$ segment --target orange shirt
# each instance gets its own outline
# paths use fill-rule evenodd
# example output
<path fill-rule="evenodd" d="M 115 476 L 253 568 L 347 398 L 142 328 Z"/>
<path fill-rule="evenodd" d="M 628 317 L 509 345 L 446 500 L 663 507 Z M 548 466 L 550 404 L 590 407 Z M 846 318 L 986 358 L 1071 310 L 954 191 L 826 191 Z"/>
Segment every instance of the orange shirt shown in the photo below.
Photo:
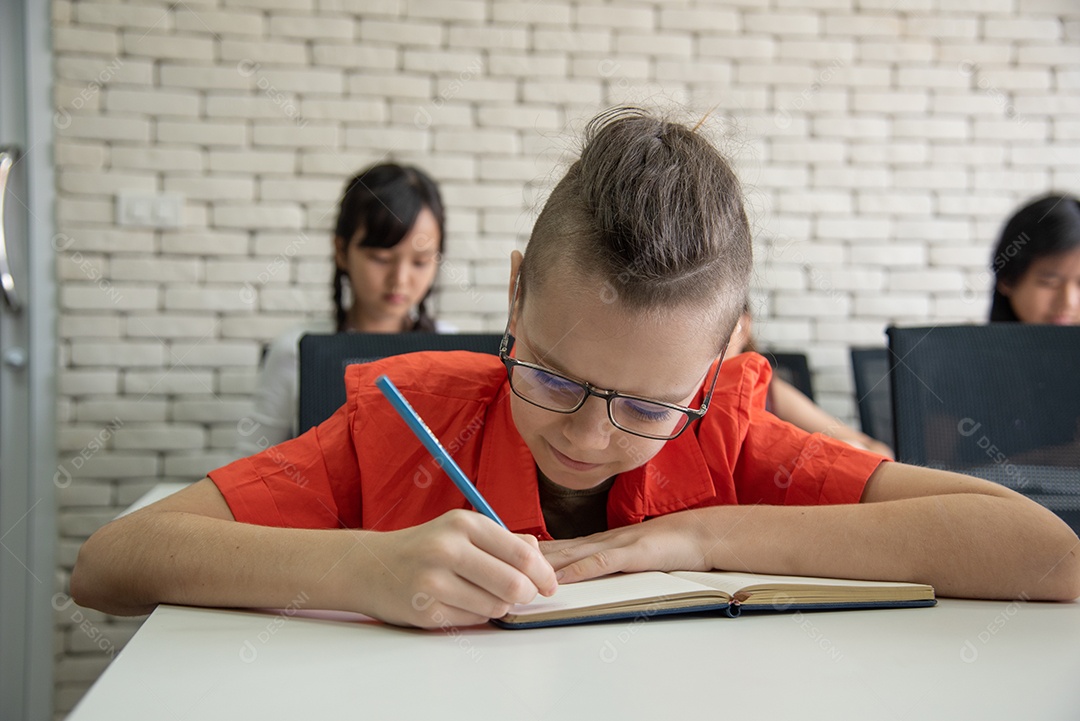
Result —
<path fill-rule="evenodd" d="M 346 369 L 347 402 L 331 418 L 299 437 L 209 473 L 238 521 L 280 527 L 393 530 L 420 524 L 456 508 L 469 508 L 467 502 L 374 385 L 376 376 L 386 372 L 511 530 L 548 539 L 540 506 L 535 462 L 513 423 L 505 368 L 496 356 L 463 352 L 409 354 Z M 765 358 L 751 352 L 724 361 L 708 413 L 641 467 L 618 475 L 608 495 L 608 526 L 614 528 L 684 509 L 731 504 L 817 505 L 858 502 L 868 478 L 884 458 L 819 434 L 810 435 L 764 411 L 771 370 Z"/>

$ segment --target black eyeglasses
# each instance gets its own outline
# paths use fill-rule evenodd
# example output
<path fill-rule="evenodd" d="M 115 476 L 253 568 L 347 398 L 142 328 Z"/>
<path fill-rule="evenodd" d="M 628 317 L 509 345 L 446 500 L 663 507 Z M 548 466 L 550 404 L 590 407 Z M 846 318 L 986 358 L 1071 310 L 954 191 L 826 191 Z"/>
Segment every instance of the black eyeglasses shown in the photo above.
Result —
<path fill-rule="evenodd" d="M 514 394 L 533 405 L 553 412 L 568 414 L 578 411 L 590 395 L 606 400 L 608 418 L 615 427 L 628 433 L 655 440 L 670 440 L 680 435 L 692 421 L 704 416 L 710 403 L 726 348 L 722 351 L 711 382 L 700 408 L 694 409 L 662 401 L 597 388 L 587 382 L 573 379 L 537 364 L 518 360 L 509 356 L 510 337 L 509 320 L 500 345 L 499 356 L 506 368 L 511 389 Z"/>

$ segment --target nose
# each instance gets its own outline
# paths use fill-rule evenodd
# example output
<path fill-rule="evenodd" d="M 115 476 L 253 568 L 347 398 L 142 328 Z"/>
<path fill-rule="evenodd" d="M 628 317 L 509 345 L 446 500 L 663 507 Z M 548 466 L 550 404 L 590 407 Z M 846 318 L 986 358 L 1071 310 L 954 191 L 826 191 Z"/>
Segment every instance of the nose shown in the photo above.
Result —
<path fill-rule="evenodd" d="M 394 289 L 404 289 L 409 285 L 410 271 L 409 262 L 402 260 L 395 265 L 392 281 Z"/>
<path fill-rule="evenodd" d="M 591 395 L 579 410 L 571 414 L 566 415 L 563 430 L 563 434 L 573 449 L 591 452 L 602 451 L 610 445 L 610 437 L 615 428 L 611 423 L 607 413 L 606 402 L 602 399 Z"/>

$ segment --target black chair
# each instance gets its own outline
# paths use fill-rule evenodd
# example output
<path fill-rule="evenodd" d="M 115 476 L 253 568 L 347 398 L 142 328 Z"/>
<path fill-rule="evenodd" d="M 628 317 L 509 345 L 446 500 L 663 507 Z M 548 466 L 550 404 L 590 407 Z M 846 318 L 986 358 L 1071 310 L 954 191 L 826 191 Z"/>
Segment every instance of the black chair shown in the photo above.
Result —
<path fill-rule="evenodd" d="M 891 392 L 889 377 L 890 362 L 888 348 L 851 348 L 851 355 L 854 384 L 861 429 L 867 435 L 892 447 L 895 445 Z"/>
<path fill-rule="evenodd" d="M 806 354 L 797 353 L 776 353 L 769 351 L 759 351 L 768 360 L 774 371 L 774 375 L 786 381 L 812 400 L 814 399 L 812 379 Z"/>
<path fill-rule="evenodd" d="M 1080 328 L 1004 323 L 985 326 L 949 326 L 887 329 L 892 361 L 890 376 L 896 433 L 896 454 L 899 461 L 961 472 L 999 482 L 1032 498 L 1057 513 L 1076 530 L 1080 524 Z"/>
<path fill-rule="evenodd" d="M 390 356 L 420 351 L 444 351 L 461 350 L 497 354 L 502 336 L 498 334 L 445 334 L 425 333 L 391 334 L 342 333 L 329 335 L 306 334 L 299 341 L 299 421 L 298 432 L 302 433 L 327 419 L 345 403 L 346 395 L 344 380 L 345 369 L 349 364 L 369 362 Z"/>

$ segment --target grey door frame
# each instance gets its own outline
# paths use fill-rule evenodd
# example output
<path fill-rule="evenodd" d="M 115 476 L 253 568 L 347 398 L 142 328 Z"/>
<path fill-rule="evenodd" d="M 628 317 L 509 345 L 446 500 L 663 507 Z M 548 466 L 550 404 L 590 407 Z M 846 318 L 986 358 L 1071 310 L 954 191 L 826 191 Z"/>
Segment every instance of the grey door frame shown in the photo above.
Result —
<path fill-rule="evenodd" d="M 56 505 L 54 477 L 56 473 L 55 424 L 57 341 L 54 229 L 53 130 L 51 32 L 51 3 L 43 0 L 1 0 L 0 17 L 0 145 L 19 147 L 20 155 L 17 177 L 22 202 L 8 194 L 5 211 L 22 216 L 7 239 L 21 309 L 0 308 L 0 381 L 3 398 L 0 419 L 0 647 L 0 715 L 19 721 L 52 719 L 53 712 L 54 612 Z"/>

